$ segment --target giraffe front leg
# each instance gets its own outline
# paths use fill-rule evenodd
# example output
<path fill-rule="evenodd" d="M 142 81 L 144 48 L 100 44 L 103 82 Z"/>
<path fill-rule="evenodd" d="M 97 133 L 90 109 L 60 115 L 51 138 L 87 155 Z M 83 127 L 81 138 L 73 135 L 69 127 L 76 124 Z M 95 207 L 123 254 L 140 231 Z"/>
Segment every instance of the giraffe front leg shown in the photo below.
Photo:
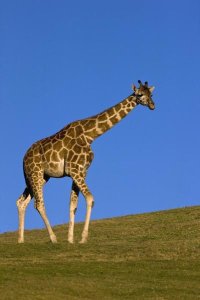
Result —
<path fill-rule="evenodd" d="M 87 209 L 86 214 L 85 222 L 82 234 L 82 238 L 80 242 L 82 245 L 82 243 L 86 243 L 88 238 L 89 225 L 91 214 L 92 208 L 94 205 L 94 200 L 92 195 L 89 191 L 85 196 L 87 205 Z"/>
<path fill-rule="evenodd" d="M 80 177 L 80 173 L 73 176 L 73 179 L 76 184 L 81 192 L 85 198 L 87 206 L 86 216 L 83 230 L 82 234 L 82 238 L 80 242 L 81 243 L 86 243 L 88 238 L 89 222 L 90 222 L 91 212 L 92 208 L 94 204 L 94 200 L 92 195 L 87 186 L 85 182 L 85 177 L 81 176 Z"/>
<path fill-rule="evenodd" d="M 24 243 L 24 226 L 25 214 L 26 208 L 31 199 L 32 198 L 30 193 L 29 192 L 28 188 L 26 188 L 23 193 L 18 199 L 16 203 L 18 208 L 19 227 L 18 239 L 18 243 Z"/>
<path fill-rule="evenodd" d="M 69 222 L 68 237 L 68 241 L 69 243 L 73 243 L 74 241 L 74 227 L 75 215 L 77 207 L 79 191 L 79 189 L 75 183 L 73 181 L 71 194 L 70 201 L 70 218 Z"/>

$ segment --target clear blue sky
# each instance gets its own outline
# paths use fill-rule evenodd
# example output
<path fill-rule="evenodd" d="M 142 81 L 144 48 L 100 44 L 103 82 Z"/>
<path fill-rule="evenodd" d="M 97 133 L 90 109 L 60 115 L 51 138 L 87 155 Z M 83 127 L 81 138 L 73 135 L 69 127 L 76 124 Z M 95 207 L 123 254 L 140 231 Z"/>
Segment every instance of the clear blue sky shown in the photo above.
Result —
<path fill-rule="evenodd" d="M 0 153 L 1 165 L 0 180 L 1 184 L 0 195 L 0 232 L 16 230 L 18 225 L 17 211 L 15 202 L 25 187 L 22 166 L 23 155 L 32 143 L 54 133 L 71 121 L 93 115 L 120 101 L 131 93 L 131 84 L 139 79 L 148 80 L 151 85 L 155 85 L 154 99 L 157 110 L 151 111 L 144 107 L 138 107 L 115 127 L 93 143 L 95 158 L 89 170 L 87 182 L 96 199 L 92 215 L 94 219 L 146 212 L 200 204 L 200 142 L 199 138 L 200 126 L 200 0 L 168 0 L 124 0 L 78 1 L 0 0 L 0 6 L 0 110 L 1 142 Z M 50 179 L 45 188 L 45 202 L 48 216 L 52 225 L 68 222 L 68 214 L 71 178 Z M 32 202 L 27 209 L 26 228 L 42 228 L 43 224 Z M 83 220 L 85 216 L 85 201 L 81 195 L 76 220 Z"/>

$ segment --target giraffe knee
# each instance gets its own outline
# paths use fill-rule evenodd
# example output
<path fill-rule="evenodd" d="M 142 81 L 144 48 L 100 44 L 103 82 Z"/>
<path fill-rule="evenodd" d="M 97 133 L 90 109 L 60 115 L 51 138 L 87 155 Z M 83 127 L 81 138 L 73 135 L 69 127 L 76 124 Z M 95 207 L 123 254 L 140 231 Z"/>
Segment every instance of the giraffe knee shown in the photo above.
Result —
<path fill-rule="evenodd" d="M 72 199 L 70 203 L 70 212 L 73 212 L 75 214 L 77 210 L 77 206 L 78 202 L 77 199 Z"/>
<path fill-rule="evenodd" d="M 70 209 L 70 214 L 72 212 L 75 216 L 77 209 L 77 207 Z"/>
<path fill-rule="evenodd" d="M 16 202 L 17 207 L 20 208 L 21 206 L 21 196 Z"/>
<path fill-rule="evenodd" d="M 25 199 L 24 192 L 18 199 L 16 202 L 17 207 L 21 207 Z"/>
<path fill-rule="evenodd" d="M 43 203 L 35 201 L 34 206 L 35 209 L 39 212 L 42 210 L 44 210 L 44 206 Z"/>
<path fill-rule="evenodd" d="M 93 207 L 94 205 L 94 196 L 93 198 L 92 194 L 88 194 L 90 195 L 87 195 L 86 199 L 87 203 L 88 206 Z"/>
<path fill-rule="evenodd" d="M 18 209 L 25 209 L 29 202 L 31 198 L 30 194 L 27 195 L 23 193 L 18 199 L 16 202 L 16 206 L 17 204 Z"/>

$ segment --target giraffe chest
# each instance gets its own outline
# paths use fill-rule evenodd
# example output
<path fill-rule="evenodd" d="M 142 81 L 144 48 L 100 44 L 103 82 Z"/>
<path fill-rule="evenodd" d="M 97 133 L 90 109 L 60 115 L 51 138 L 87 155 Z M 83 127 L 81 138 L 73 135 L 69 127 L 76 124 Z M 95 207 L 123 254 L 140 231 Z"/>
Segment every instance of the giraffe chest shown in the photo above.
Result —
<path fill-rule="evenodd" d="M 70 176 L 72 169 L 79 169 L 84 170 L 86 171 L 90 165 L 93 159 L 93 151 L 92 153 L 91 149 L 87 149 L 83 147 L 81 147 L 79 154 L 78 152 L 74 152 L 70 150 L 68 152 L 66 158 L 66 164 L 65 166 L 66 170 L 66 174 Z"/>
<path fill-rule="evenodd" d="M 61 177 L 66 176 L 65 171 L 65 162 L 63 158 L 61 161 L 57 162 L 46 162 L 44 166 L 44 170 L 45 174 L 51 177 L 57 177 L 57 178 Z"/>

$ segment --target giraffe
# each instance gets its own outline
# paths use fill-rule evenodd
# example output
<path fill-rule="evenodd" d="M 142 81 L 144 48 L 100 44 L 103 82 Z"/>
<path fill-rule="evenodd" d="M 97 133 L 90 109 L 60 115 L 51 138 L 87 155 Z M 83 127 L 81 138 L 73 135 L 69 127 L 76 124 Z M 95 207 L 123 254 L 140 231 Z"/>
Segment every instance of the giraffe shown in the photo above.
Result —
<path fill-rule="evenodd" d="M 144 84 L 138 79 L 139 87 L 132 85 L 133 93 L 112 107 L 94 116 L 73 122 L 69 124 L 55 134 L 36 142 L 29 148 L 24 157 L 23 166 L 26 187 L 22 195 L 18 198 L 17 202 L 19 222 L 19 230 L 18 243 L 24 243 L 24 223 L 26 207 L 32 198 L 34 198 L 34 206 L 41 216 L 48 231 L 51 242 L 56 244 L 57 240 L 46 214 L 43 197 L 43 187 L 50 177 L 59 178 L 67 176 L 72 178 L 72 185 L 70 199 L 69 226 L 68 233 L 68 243 L 74 243 L 74 229 L 75 213 L 77 208 L 79 192 L 82 193 L 86 201 L 87 208 L 84 226 L 80 243 L 85 243 L 88 238 L 88 232 L 91 213 L 94 202 L 93 196 L 86 183 L 86 179 L 87 171 L 93 159 L 93 153 L 91 147 L 93 141 L 111 128 L 120 121 L 139 104 L 146 106 L 153 111 L 155 107 L 152 97 L 154 86 L 149 87 L 147 82 Z"/>

